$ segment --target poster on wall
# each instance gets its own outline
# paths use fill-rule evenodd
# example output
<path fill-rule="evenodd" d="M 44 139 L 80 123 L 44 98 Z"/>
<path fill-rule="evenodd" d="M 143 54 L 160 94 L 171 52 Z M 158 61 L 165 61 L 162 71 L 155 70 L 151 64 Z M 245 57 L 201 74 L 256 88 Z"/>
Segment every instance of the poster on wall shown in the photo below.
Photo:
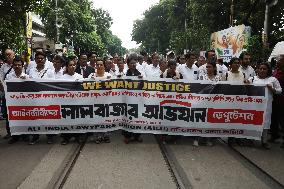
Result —
<path fill-rule="evenodd" d="M 224 62 L 228 62 L 230 61 L 232 57 L 239 57 L 242 52 L 247 50 L 248 42 L 249 39 L 251 35 L 251 27 L 243 25 L 238 25 L 240 26 L 231 27 L 227 29 L 212 33 L 211 36 L 210 42 L 211 46 L 211 49 L 215 49 L 217 57 L 223 59 Z"/>

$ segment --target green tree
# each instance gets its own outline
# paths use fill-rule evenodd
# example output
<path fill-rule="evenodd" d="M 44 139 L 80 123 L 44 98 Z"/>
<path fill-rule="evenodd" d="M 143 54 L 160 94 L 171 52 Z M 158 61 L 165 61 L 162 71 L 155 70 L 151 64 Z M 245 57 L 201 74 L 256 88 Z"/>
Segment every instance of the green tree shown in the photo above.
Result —
<path fill-rule="evenodd" d="M 157 40 L 164 36 L 166 40 L 162 42 L 180 54 L 186 47 L 193 51 L 207 50 L 210 46 L 209 42 L 211 33 L 228 28 L 230 25 L 230 13 L 231 1 L 225 0 L 162 0 L 156 5 L 152 7 L 144 13 L 143 19 L 137 20 L 134 24 L 132 35 L 133 40 L 140 44 L 148 50 L 154 51 L 153 50 L 157 49 Z M 237 21 L 235 25 L 244 24 L 252 27 L 252 35 L 261 35 L 263 27 L 265 8 L 265 2 L 261 0 L 255 0 L 251 1 L 243 0 L 234 1 L 234 19 Z M 269 42 L 273 45 L 280 40 L 284 40 L 284 30 L 281 28 L 284 28 L 284 1 L 279 1 L 278 4 L 271 9 L 270 20 L 270 29 Z M 159 18 L 163 18 L 163 23 L 158 22 Z M 166 31 L 161 27 L 166 25 Z"/>
<path fill-rule="evenodd" d="M 59 41 L 65 43 L 67 38 L 73 40 L 75 48 L 78 51 L 85 52 L 96 51 L 99 53 L 104 53 L 104 45 L 100 36 L 96 31 L 96 26 L 91 7 L 90 1 L 86 0 L 74 0 L 72 1 L 58 1 L 58 12 L 57 10 L 58 18 L 61 20 L 62 26 L 59 30 Z M 45 28 L 45 32 L 47 37 L 51 39 L 56 40 L 56 18 L 55 1 L 48 1 L 45 5 L 40 15 L 41 15 Z"/>
<path fill-rule="evenodd" d="M 25 43 L 26 37 L 25 39 L 26 27 L 26 13 L 30 11 L 37 12 L 41 10 L 45 1 L 41 0 L 25 0 L 27 1 L 17 0 L 10 1 L 4 0 L 0 0 L 0 24 L 1 22 L 0 31 L 0 39 L 1 49 L 2 51 L 7 48 L 11 48 L 19 52 L 20 52 L 25 49 Z"/>
<path fill-rule="evenodd" d="M 168 7 L 167 3 L 163 3 L 161 4 L 155 5 L 148 10 L 144 13 L 144 18 L 141 20 L 136 20 L 134 23 L 132 34 L 132 39 L 138 43 L 141 43 L 142 47 L 148 51 L 149 52 L 157 51 L 161 52 L 165 52 L 167 48 L 169 48 L 170 31 L 169 28 L 167 20 L 168 8 Z"/>
<path fill-rule="evenodd" d="M 110 30 L 110 28 L 112 24 L 112 19 L 107 11 L 104 10 L 100 8 L 101 9 L 93 9 L 92 11 L 93 13 L 96 26 L 96 30 L 99 36 L 101 37 L 102 41 L 102 42 L 105 46 L 106 52 L 112 55 L 113 55 L 116 53 L 117 53 L 122 56 L 122 55 L 126 53 L 126 49 L 123 47 L 122 46 L 122 42 L 115 34 L 114 36 Z"/>

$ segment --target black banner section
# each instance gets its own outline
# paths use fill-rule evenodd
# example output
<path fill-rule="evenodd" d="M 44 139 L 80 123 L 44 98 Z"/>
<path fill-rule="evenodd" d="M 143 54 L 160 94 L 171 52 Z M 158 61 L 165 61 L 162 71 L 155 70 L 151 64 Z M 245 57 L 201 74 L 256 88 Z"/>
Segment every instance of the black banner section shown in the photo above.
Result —
<path fill-rule="evenodd" d="M 30 92 L 53 91 L 83 91 L 106 90 L 120 89 L 131 90 L 155 91 L 166 92 L 188 93 L 203 94 L 212 94 L 235 95 L 258 96 L 265 96 L 265 87 L 261 86 L 247 85 L 215 84 L 188 83 L 178 82 L 156 81 L 139 80 L 121 79 L 113 79 L 115 80 L 97 81 L 69 82 L 38 82 L 34 81 L 12 82 L 7 82 L 7 92 Z"/>

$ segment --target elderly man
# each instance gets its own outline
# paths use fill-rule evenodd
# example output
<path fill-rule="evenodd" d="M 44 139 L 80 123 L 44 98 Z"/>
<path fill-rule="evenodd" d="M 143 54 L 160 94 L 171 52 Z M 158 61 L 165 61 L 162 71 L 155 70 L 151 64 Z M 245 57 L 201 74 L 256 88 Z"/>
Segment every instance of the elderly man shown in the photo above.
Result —
<path fill-rule="evenodd" d="M 2 82 L 5 80 L 7 75 L 12 72 L 14 72 L 12 68 L 12 64 L 15 57 L 15 53 L 10 49 L 6 49 L 8 50 L 5 50 L 5 61 L 3 65 L 0 69 L 0 75 L 1 81 Z M 1 110 L 4 118 L 6 118 L 6 127 L 7 135 L 3 138 L 6 139 L 10 138 L 11 135 L 9 125 L 7 113 L 6 101 L 3 94 L 2 99 L 2 101 Z M 3 87 L 1 82 L 1 85 L 2 91 L 3 89 Z"/>

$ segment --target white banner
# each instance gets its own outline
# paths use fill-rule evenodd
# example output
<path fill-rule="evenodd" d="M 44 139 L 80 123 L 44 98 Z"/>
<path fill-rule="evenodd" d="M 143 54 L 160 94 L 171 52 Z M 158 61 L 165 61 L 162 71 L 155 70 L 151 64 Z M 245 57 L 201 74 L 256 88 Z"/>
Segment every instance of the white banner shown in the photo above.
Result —
<path fill-rule="evenodd" d="M 122 129 L 133 132 L 192 136 L 215 137 L 230 137 L 260 139 L 263 128 L 263 122 L 267 100 L 267 92 L 265 86 L 257 85 L 245 85 L 238 83 L 219 82 L 217 85 L 206 81 L 200 81 L 188 83 L 184 80 L 161 79 L 149 80 L 135 80 L 127 78 L 124 79 L 102 80 L 84 80 L 75 82 L 52 80 L 35 81 L 31 80 L 12 80 L 6 82 L 5 91 L 9 119 L 12 135 L 27 134 L 46 134 L 69 133 L 100 132 L 104 132 Z"/>

